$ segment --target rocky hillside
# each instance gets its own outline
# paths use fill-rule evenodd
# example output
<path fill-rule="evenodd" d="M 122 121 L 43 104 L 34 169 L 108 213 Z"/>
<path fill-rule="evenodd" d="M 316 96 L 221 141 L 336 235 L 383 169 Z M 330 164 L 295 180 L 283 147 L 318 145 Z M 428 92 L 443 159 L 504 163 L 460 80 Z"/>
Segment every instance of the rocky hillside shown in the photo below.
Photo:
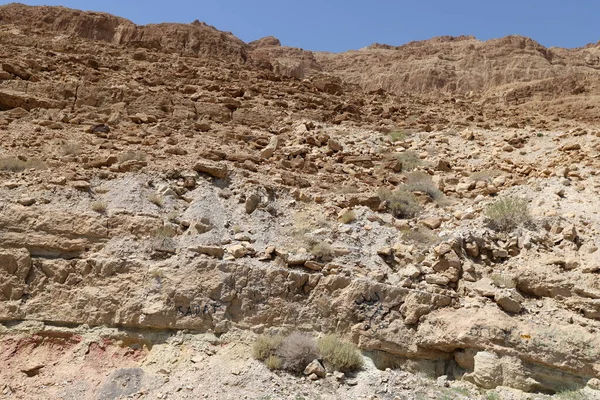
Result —
<path fill-rule="evenodd" d="M 471 38 L 440 38 L 395 48 L 380 45 L 339 55 L 287 48 L 271 37 L 247 44 L 202 23 L 141 26 L 114 16 L 53 7 L 30 7 L 12 4 L 0 7 L 0 343 L 0 393 L 4 398 L 241 398 L 411 398 L 544 399 L 556 393 L 567 398 L 600 398 L 600 278 L 598 197 L 600 140 L 595 119 L 595 46 L 577 50 L 545 49 L 529 39 L 513 37 L 483 43 Z M 295 331 L 317 336 L 332 332 L 359 346 L 365 361 L 362 371 L 346 374 L 331 370 L 302 377 L 271 370 L 250 356 L 256 335 Z"/>

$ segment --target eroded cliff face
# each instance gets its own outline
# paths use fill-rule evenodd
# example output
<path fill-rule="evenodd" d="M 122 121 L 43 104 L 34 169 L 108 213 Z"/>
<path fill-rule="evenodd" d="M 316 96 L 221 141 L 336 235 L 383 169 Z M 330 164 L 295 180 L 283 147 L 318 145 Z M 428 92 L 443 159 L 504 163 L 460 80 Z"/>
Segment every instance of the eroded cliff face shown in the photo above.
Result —
<path fill-rule="evenodd" d="M 394 48 L 381 45 L 336 56 L 282 47 L 274 37 L 247 44 L 203 24 L 139 26 L 114 16 L 65 9 L 0 6 L 1 69 L 0 90 L 0 357 L 9 367 L 0 371 L 1 378 L 18 383 L 0 388 L 3 394 L 44 398 L 49 392 L 29 389 L 25 379 L 62 383 L 77 368 L 82 384 L 56 385 L 50 395 L 111 398 L 136 393 L 184 398 L 209 392 L 192 382 L 197 372 L 220 368 L 213 385 L 224 390 L 234 384 L 226 377 L 233 372 L 238 389 L 263 396 L 259 383 L 271 382 L 327 398 L 368 396 L 385 379 L 388 393 L 442 395 L 446 384 L 457 398 L 479 397 L 474 385 L 487 389 L 506 387 L 544 393 L 583 388 L 593 397 L 599 376 L 600 289 L 598 252 L 600 220 L 597 214 L 599 142 L 593 107 L 569 113 L 576 104 L 593 103 L 596 78 L 590 67 L 595 46 L 577 50 L 545 49 L 529 39 L 513 37 L 482 43 L 473 38 L 441 38 Z M 372 361 L 352 382 L 330 375 L 319 385 L 270 372 L 250 356 L 254 334 L 297 330 L 319 334 L 335 332 L 356 343 Z M 485 211 L 496 201 L 510 196 L 523 199 L 527 206 L 511 229 L 498 229 Z M 439 390 L 404 372 L 383 370 L 402 366 L 449 378 Z M 516 103 L 489 100 L 506 88 L 524 93 Z M 434 83 L 428 74 L 451 64 L 456 71 Z M 538 95 L 551 105 L 537 113 L 529 111 Z M 543 115 L 558 105 L 568 118 Z M 87 379 L 86 374 L 109 375 L 105 380 Z M 428 94 L 438 89 L 448 94 L 432 99 Z M 390 72 L 384 82 L 378 73 L 384 68 Z M 268 395 L 286 397 L 272 387 Z M 28 365 L 27 356 L 43 365 Z"/>

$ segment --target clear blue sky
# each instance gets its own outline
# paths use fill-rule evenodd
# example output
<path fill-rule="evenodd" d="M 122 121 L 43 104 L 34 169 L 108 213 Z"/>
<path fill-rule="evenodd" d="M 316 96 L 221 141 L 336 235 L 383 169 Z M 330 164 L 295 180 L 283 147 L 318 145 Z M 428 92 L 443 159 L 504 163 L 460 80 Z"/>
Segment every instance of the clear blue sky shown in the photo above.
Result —
<path fill-rule="evenodd" d="M 21 0 L 28 5 L 60 5 L 75 8 L 107 12 L 130 19 L 138 24 L 165 22 L 177 22 L 188 23 L 198 19 L 225 31 L 230 31 L 246 42 L 270 35 L 278 37 L 282 44 L 311 50 L 342 51 L 360 48 L 376 42 L 395 45 L 442 35 L 473 35 L 482 40 L 516 34 L 531 37 L 546 46 L 579 47 L 600 41 L 599 19 L 600 15 L 600 0 L 368 0 L 165 0 L 53 0 L 33 1 Z"/>

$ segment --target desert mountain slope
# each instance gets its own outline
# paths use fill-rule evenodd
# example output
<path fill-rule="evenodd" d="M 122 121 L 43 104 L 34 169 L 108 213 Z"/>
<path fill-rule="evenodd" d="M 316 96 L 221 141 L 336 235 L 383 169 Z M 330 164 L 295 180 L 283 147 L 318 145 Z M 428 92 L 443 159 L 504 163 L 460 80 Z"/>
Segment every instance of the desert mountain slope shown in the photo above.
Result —
<path fill-rule="evenodd" d="M 595 46 L 572 50 L 546 49 L 531 40 L 516 36 L 482 43 L 470 37 L 438 38 L 395 48 L 381 45 L 337 55 L 284 47 L 272 36 L 248 44 L 201 23 L 140 26 L 113 16 L 54 7 L 30 7 L 14 4 L 0 7 L 0 366 L 0 395 L 9 398 L 202 398 L 229 399 L 368 398 L 547 399 L 558 391 L 591 399 L 600 398 L 600 219 L 597 202 L 600 191 L 600 131 L 596 122 Z M 271 370 L 250 355 L 257 335 L 297 331 L 317 336 L 333 332 L 362 350 L 363 369 L 342 374 L 319 353 L 305 375 Z M 279 347 L 270 356 L 287 358 Z"/>

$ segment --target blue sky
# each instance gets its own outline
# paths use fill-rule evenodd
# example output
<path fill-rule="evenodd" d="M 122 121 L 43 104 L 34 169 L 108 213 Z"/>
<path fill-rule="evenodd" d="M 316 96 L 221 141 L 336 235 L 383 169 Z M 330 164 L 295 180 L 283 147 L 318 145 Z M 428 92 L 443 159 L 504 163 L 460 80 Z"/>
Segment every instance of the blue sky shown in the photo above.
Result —
<path fill-rule="evenodd" d="M 375 42 L 396 45 L 443 35 L 473 35 L 482 40 L 516 34 L 528 36 L 548 47 L 580 47 L 600 40 L 597 18 L 600 14 L 600 1 L 594 0 L 381 0 L 362 1 L 358 0 L 305 0 L 301 1 L 279 0 L 103 0 L 90 0 L 34 1 L 20 0 L 29 5 L 60 5 L 75 8 L 107 12 L 127 18 L 138 24 L 165 22 L 177 22 L 188 23 L 198 19 L 225 31 L 230 31 L 246 42 L 270 35 L 278 37 L 284 45 L 304 48 L 337 52 L 364 47 Z"/>

